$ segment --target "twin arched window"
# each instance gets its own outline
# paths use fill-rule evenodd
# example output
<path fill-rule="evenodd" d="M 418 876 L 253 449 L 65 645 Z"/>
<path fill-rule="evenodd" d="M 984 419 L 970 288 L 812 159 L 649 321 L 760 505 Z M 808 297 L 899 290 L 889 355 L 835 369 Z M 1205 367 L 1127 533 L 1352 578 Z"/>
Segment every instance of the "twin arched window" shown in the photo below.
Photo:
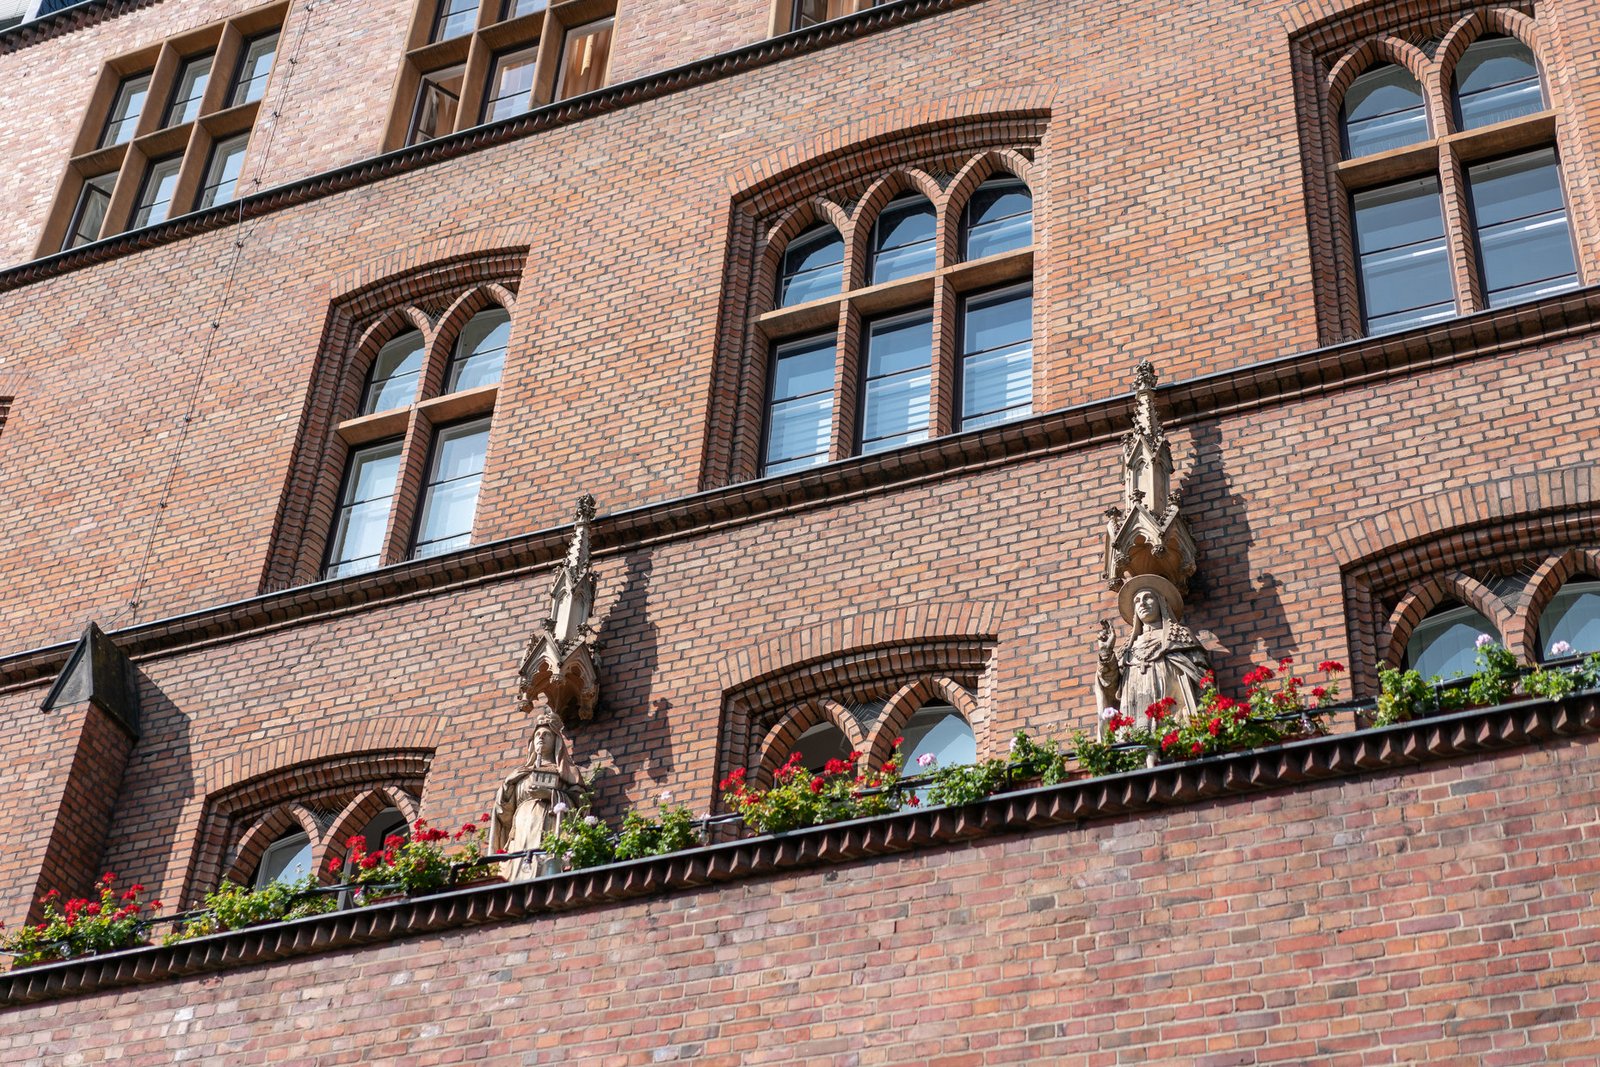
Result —
<path fill-rule="evenodd" d="M 762 319 L 770 343 L 760 475 L 782 474 L 853 454 L 868 454 L 918 442 L 941 433 L 971 429 L 1031 414 L 1033 394 L 1031 250 L 1033 239 L 1031 191 L 1021 178 L 1000 170 L 975 187 L 961 207 L 955 233 L 947 233 L 950 222 L 925 192 L 913 188 L 887 200 L 869 217 L 852 221 L 850 241 L 830 222 L 818 222 L 789 239 L 778 262 L 771 311 Z M 935 346 L 935 333 L 955 341 Z M 967 266 L 982 260 L 983 272 Z"/>
<path fill-rule="evenodd" d="M 945 701 L 933 701 L 916 710 L 899 731 L 904 740 L 901 747 L 908 773 L 916 773 L 918 759 L 926 755 L 933 756 L 936 767 L 975 763 L 977 756 L 975 735 L 970 722 L 955 708 Z M 846 758 L 852 750 L 852 744 L 842 729 L 832 722 L 821 722 L 805 730 L 791 749 L 800 755 L 802 764 L 808 771 L 819 772 L 829 760 Z"/>
<path fill-rule="evenodd" d="M 1458 55 L 1447 82 L 1439 65 L 1429 66 L 1426 84 L 1398 62 L 1379 63 L 1349 81 L 1340 110 L 1341 183 L 1348 188 L 1363 330 L 1374 335 L 1415 327 L 1466 312 L 1539 298 L 1580 284 L 1552 131 L 1538 124 L 1547 104 L 1535 56 L 1523 41 L 1497 33 L 1478 37 Z M 1466 292 L 1457 292 L 1455 262 L 1475 265 L 1473 282 Z M 1431 135 L 1429 112 L 1448 114 L 1451 130 Z M 1440 190 L 1459 188 L 1465 203 L 1447 205 Z M 1475 136 L 1473 132 L 1491 125 L 1500 127 L 1493 136 Z M 1460 173 L 1466 182 L 1442 181 L 1440 176 Z M 1441 102 L 1430 109 L 1430 93 Z"/>
<path fill-rule="evenodd" d="M 1478 639 L 1484 635 L 1499 644 L 1505 641 L 1498 627 L 1477 609 L 1453 600 L 1439 604 L 1411 630 L 1405 653 L 1405 664 L 1426 677 L 1454 678 L 1474 673 Z M 1568 580 L 1547 603 L 1538 620 L 1538 647 L 1540 659 L 1559 659 L 1569 655 L 1600 651 L 1600 580 L 1581 575 Z"/>

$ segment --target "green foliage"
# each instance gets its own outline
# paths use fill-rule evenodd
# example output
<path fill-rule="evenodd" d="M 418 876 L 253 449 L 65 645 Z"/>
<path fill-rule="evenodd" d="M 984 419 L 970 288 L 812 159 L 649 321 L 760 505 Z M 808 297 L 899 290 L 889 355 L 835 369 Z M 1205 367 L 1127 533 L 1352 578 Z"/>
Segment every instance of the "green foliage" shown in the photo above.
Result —
<path fill-rule="evenodd" d="M 625 815 L 615 849 L 615 860 L 628 860 L 666 854 L 697 846 L 702 842 L 692 814 L 686 806 L 667 806 L 671 794 L 664 794 L 662 808 L 658 818 L 650 819 L 632 809 Z"/>
<path fill-rule="evenodd" d="M 1143 748 L 1135 750 L 1117 750 L 1111 741 L 1091 737 L 1080 730 L 1072 734 L 1072 745 L 1079 765 L 1091 778 L 1135 770 L 1145 766 L 1148 752 Z"/>
<path fill-rule="evenodd" d="M 1518 681 L 1520 672 L 1514 654 L 1498 642 L 1486 641 L 1480 636 L 1475 657 L 1478 670 L 1473 676 L 1467 690 L 1467 698 L 1472 704 L 1490 706 L 1502 703 L 1511 695 Z"/>
<path fill-rule="evenodd" d="M 798 752 L 774 772 L 773 784 L 764 790 L 749 787 L 744 767 L 733 770 L 720 785 L 727 805 L 742 816 L 746 825 L 759 833 L 777 833 L 841 820 L 886 814 L 899 810 L 903 802 L 917 807 L 917 797 L 903 798 L 899 782 L 903 763 L 900 751 L 901 739 L 896 739 L 891 757 L 877 770 L 857 770 L 861 754 L 852 752 L 848 758 L 829 760 L 821 771 L 814 773 L 803 767 Z"/>
<path fill-rule="evenodd" d="M 163 943 L 169 944 L 211 934 L 272 922 L 291 920 L 330 912 L 338 908 L 335 895 L 315 892 L 316 879 L 309 874 L 295 882 L 274 882 L 261 888 L 248 888 L 226 880 L 205 898 L 201 911 L 185 920 L 182 926 L 166 937 Z"/>
<path fill-rule="evenodd" d="M 1410 669 L 1403 671 L 1388 667 L 1379 670 L 1380 692 L 1372 724 L 1381 727 L 1407 721 L 1434 708 L 1436 704 L 1435 691 L 1431 683 L 1423 679 L 1419 672 Z"/>
<path fill-rule="evenodd" d="M 561 821 L 559 831 L 545 839 L 543 847 L 548 854 L 563 861 L 567 868 L 573 870 L 601 865 L 612 862 L 616 859 L 616 847 L 609 829 L 604 822 L 590 812 L 586 802 Z"/>
<path fill-rule="evenodd" d="M 62 900 L 58 890 L 51 890 L 41 897 L 42 921 L 25 925 L 0 936 L 0 948 L 13 955 L 13 969 L 123 949 L 147 943 L 146 931 L 155 911 L 162 907 L 160 901 L 145 901 L 143 885 L 134 884 L 122 892 L 116 888 L 114 875 L 106 872 L 96 884 L 97 897 Z"/>
<path fill-rule="evenodd" d="M 952 766 L 938 769 L 931 774 L 932 783 L 928 793 L 929 802 L 942 805 L 959 805 L 971 803 L 1002 791 L 1010 782 L 1012 765 L 1001 759 L 991 759 L 977 764 Z"/>
<path fill-rule="evenodd" d="M 487 868 L 479 862 L 483 854 L 488 816 L 483 815 L 478 822 L 468 822 L 452 834 L 440 828 L 430 827 L 426 820 L 418 819 L 408 837 L 393 833 L 386 838 L 381 849 L 368 853 L 363 835 L 349 837 L 347 858 L 332 857 L 329 862 L 329 871 L 344 871 L 347 881 L 357 886 L 361 903 L 370 903 L 397 892 L 412 895 L 436 891 L 450 885 L 458 866 L 464 878 L 472 878 Z M 454 852 L 446 851 L 451 840 L 458 846 Z"/>
<path fill-rule="evenodd" d="M 1026 732 L 1019 730 L 1012 739 L 1010 760 L 1016 777 L 1020 779 L 1039 779 L 1042 785 L 1055 785 L 1069 780 L 1071 776 L 1066 755 L 1060 751 L 1059 743 L 1053 742 L 1046 746 L 1033 741 Z"/>
<path fill-rule="evenodd" d="M 1528 674 L 1522 680 L 1522 688 L 1527 694 L 1552 699 L 1560 699 L 1578 690 L 1581 680 L 1578 671 L 1570 669 L 1539 669 Z"/>

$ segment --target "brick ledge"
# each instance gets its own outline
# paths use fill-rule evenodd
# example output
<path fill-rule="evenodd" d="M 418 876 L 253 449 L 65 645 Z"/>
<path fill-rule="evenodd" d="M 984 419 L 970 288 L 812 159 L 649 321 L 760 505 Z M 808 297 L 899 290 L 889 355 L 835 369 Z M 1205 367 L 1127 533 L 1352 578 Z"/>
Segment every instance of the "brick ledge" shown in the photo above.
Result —
<path fill-rule="evenodd" d="M 1590 692 L 1557 701 L 1524 702 L 1178 764 L 998 795 L 969 805 L 913 811 L 744 840 L 510 884 L 481 887 L 205 937 L 169 947 L 155 946 L 0 974 L 0 1007 L 13 1007 L 406 938 L 446 929 L 497 923 L 753 877 L 906 852 L 921 848 L 1147 811 L 1508 749 L 1564 737 L 1600 734 L 1600 693 Z"/>

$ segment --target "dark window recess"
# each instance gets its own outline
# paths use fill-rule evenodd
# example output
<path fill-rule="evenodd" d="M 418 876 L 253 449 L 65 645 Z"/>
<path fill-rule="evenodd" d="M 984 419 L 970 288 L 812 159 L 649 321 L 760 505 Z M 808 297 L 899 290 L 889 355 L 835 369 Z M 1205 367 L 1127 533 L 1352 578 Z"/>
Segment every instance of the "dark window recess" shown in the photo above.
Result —
<path fill-rule="evenodd" d="M 100 236 L 110 202 L 117 175 L 109 173 L 85 180 L 63 244 L 63 250 L 74 248 L 97 240 Z"/>

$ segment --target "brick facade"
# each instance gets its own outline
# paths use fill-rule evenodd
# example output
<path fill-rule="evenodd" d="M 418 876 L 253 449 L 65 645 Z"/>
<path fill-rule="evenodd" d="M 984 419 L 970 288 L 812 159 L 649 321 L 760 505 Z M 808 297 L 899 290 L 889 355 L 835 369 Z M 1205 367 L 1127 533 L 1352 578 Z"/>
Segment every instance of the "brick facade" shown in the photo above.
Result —
<path fill-rule="evenodd" d="M 252 858 L 313 793 L 342 833 L 384 796 L 442 823 L 476 815 L 527 748 L 515 668 L 563 551 L 573 499 L 594 493 L 600 712 L 571 730 L 578 762 L 609 761 L 598 804 L 608 816 L 667 790 L 702 812 L 732 766 L 760 766 L 824 718 L 877 752 L 923 700 L 950 699 L 974 725 L 980 757 L 1000 756 L 1015 729 L 1056 737 L 1091 724 L 1095 626 L 1117 610 L 1103 579 L 1102 512 L 1116 501 L 1133 365 L 1151 358 L 1200 565 L 1184 622 L 1215 636 L 1224 681 L 1266 658 L 1343 659 L 1363 696 L 1424 614 L 1451 597 L 1479 607 L 1526 662 L 1538 656 L 1538 616 L 1564 581 L 1600 570 L 1600 288 L 1588 287 L 1383 338 L 1350 338 L 1316 108 L 1326 55 L 1384 27 L 1449 21 L 1457 7 L 1344 2 L 1078 5 L 1047 0 L 902 0 L 768 44 L 769 1 L 620 0 L 609 90 L 379 158 L 413 3 L 293 3 L 234 204 L 57 257 L 35 257 L 86 107 L 105 62 L 259 5 L 104 2 L 59 22 L 0 34 L 0 150 L 16 178 L 0 238 L 0 317 L 14 343 L 0 354 L 0 712 L 10 724 L 0 771 L 0 919 L 21 920 L 46 882 L 79 892 L 100 866 L 186 905 Z M 1579 1062 L 1598 1055 L 1591 843 L 1600 822 L 1589 734 L 1419 767 L 730 883 L 0 1013 L 0 1045 L 24 1060 L 168 1062 L 180 1047 L 203 1061 L 429 1059 L 758 1062 Z M 1033 417 L 755 482 L 767 344 L 755 327 L 784 239 L 815 218 L 866 219 L 910 171 L 959 204 L 962 168 L 1011 158 L 1033 187 Z M 494 285 L 512 317 L 470 549 L 318 583 L 363 370 L 399 318 L 443 338 L 445 310 Z M 1600 201 L 1587 165 L 1600 132 L 1600 17 L 1576 0 L 1512 6 L 1535 23 L 1582 278 L 1600 262 Z M 135 743 L 92 707 L 40 709 L 86 620 L 96 619 L 135 666 L 141 720 Z M 880 719 L 845 722 L 845 698 L 888 701 Z M 376 1040 L 360 1035 L 382 1002 L 395 1027 Z"/>

